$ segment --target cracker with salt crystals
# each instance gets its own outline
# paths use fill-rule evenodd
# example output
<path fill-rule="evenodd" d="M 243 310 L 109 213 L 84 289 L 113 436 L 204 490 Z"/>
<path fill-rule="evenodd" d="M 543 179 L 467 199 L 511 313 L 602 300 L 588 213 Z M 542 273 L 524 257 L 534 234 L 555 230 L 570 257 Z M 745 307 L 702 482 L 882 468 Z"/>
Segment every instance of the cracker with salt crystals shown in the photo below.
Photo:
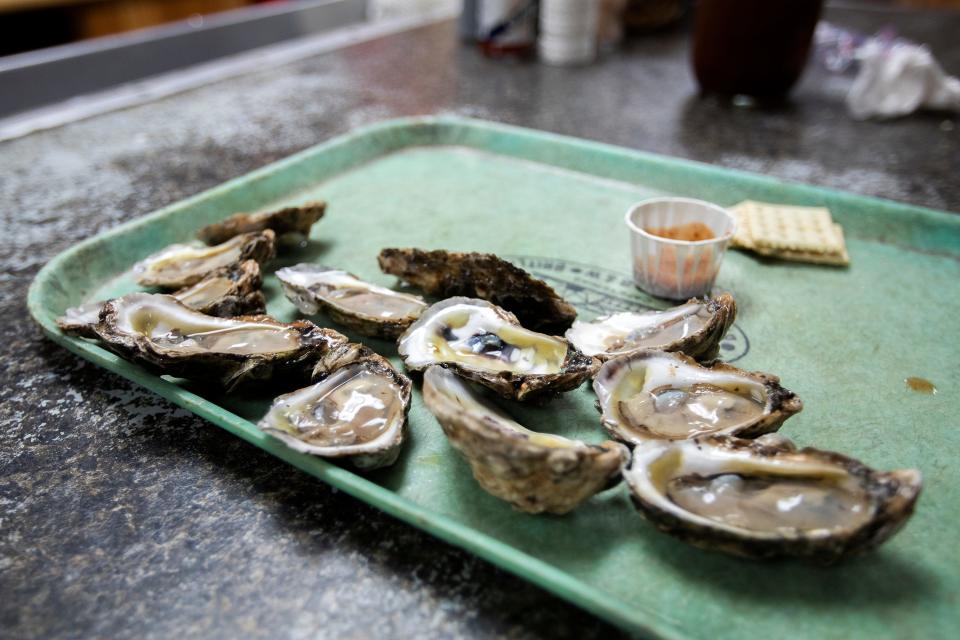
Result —
<path fill-rule="evenodd" d="M 749 201 L 744 201 L 729 209 L 737 217 L 738 227 L 732 242 L 733 246 L 750 250 L 762 255 L 784 259 L 822 264 L 843 265 L 849 264 L 849 256 L 846 250 L 842 228 L 833 221 L 827 208 L 778 205 Z"/>

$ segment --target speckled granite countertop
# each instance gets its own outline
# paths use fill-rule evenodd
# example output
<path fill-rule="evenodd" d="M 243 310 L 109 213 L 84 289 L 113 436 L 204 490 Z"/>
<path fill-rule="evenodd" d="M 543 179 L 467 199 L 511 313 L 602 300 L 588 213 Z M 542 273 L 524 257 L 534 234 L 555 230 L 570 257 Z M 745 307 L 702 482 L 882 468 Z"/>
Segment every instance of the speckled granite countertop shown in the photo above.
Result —
<path fill-rule="evenodd" d="M 452 113 L 497 120 L 940 208 L 960 210 L 960 132 L 946 116 L 927 115 L 885 124 L 852 122 L 840 103 L 846 82 L 811 69 L 788 108 L 768 113 L 736 110 L 695 98 L 683 30 L 643 38 L 596 67 L 567 69 L 486 60 L 457 42 L 453 23 L 441 23 L 216 84 L 156 102 L 0 144 L 0 264 L 0 337 L 0 559 L 0 636 L 17 638 L 130 637 L 505 637 L 616 637 L 619 632 L 533 586 L 365 506 L 172 405 L 44 340 L 25 312 L 25 290 L 46 260 L 77 241 L 366 123 L 399 115 Z M 903 35 L 930 44 L 950 72 L 960 74 L 959 14 L 926 15 L 832 10 L 827 18 L 868 32 L 892 22 Z"/>

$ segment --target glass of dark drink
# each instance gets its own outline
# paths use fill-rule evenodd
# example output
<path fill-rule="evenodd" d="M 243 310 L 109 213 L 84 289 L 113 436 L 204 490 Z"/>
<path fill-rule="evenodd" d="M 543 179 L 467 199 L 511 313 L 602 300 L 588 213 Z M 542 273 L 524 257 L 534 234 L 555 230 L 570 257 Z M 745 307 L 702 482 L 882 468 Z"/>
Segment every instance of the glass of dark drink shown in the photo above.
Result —
<path fill-rule="evenodd" d="M 822 9 L 822 0 L 699 0 L 695 12 L 693 42 L 693 68 L 702 92 L 762 102 L 782 100 L 801 75 L 807 59 L 814 30 Z"/>

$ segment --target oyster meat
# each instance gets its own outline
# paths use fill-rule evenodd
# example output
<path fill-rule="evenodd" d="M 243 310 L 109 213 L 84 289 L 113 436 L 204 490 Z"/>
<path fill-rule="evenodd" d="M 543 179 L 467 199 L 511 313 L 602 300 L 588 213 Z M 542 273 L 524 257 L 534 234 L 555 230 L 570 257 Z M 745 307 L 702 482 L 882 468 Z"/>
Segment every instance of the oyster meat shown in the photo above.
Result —
<path fill-rule="evenodd" d="M 593 495 L 619 482 L 621 469 L 628 459 L 629 453 L 624 445 L 609 441 L 595 445 L 526 429 L 476 393 L 466 382 L 442 367 L 432 366 L 424 373 L 423 396 L 425 404 L 437 419 L 452 446 L 462 453 L 469 463 L 476 479 L 484 490 L 508 502 L 518 509 L 530 513 L 566 513 Z"/>
<path fill-rule="evenodd" d="M 229 391 L 246 382 L 287 376 L 306 380 L 319 360 L 350 343 L 348 339 L 336 331 L 320 328 L 306 320 L 285 324 L 264 316 L 247 316 L 229 319 L 206 315 L 190 309 L 171 296 L 159 294 L 134 293 L 106 302 L 96 329 L 99 338 L 111 349 L 125 358 L 148 365 L 160 373 L 218 384 Z"/>
<path fill-rule="evenodd" d="M 631 465 L 623 474 L 638 510 L 658 528 L 696 546 L 754 558 L 796 556 L 827 564 L 846 556 L 874 548 L 888 539 L 909 519 L 921 489 L 921 473 L 915 469 L 878 472 L 853 459 L 835 453 L 808 448 L 798 450 L 787 438 L 771 433 L 753 441 L 725 436 L 707 436 L 690 440 L 653 442 L 635 449 Z"/>
<path fill-rule="evenodd" d="M 322 201 L 316 201 L 297 206 L 287 207 L 276 210 L 257 213 L 237 213 L 221 221 L 202 228 L 196 235 L 199 239 L 209 245 L 220 244 L 238 235 L 270 229 L 278 236 L 293 234 L 308 236 L 312 225 L 324 216 L 326 203 Z"/>
<path fill-rule="evenodd" d="M 735 320 L 736 314 L 736 303 L 730 294 L 723 294 L 707 301 L 694 299 L 683 305 L 662 311 L 632 312 L 621 312 L 599 318 L 592 322 L 576 321 L 564 336 L 583 353 L 605 360 L 642 349 L 653 349 L 665 351 L 679 351 L 699 360 L 707 360 L 717 357 L 720 342 Z"/>
<path fill-rule="evenodd" d="M 390 289 L 365 282 L 345 271 L 307 264 L 299 264 L 277 270 L 276 274 L 288 299 L 303 313 L 311 315 L 323 310 L 335 321 L 365 336 L 395 339 L 421 315 L 428 305 L 420 297 L 394 291 Z"/>
<path fill-rule="evenodd" d="M 769 374 L 745 371 L 723 363 L 704 366 L 682 354 L 647 350 L 606 361 L 593 382 L 603 425 L 612 436 L 627 443 L 639 444 L 652 440 L 676 440 L 711 434 L 723 434 L 753 437 L 777 430 L 785 420 L 802 409 L 802 402 L 794 393 L 780 386 L 778 378 Z"/>
<path fill-rule="evenodd" d="M 339 366 L 331 372 L 322 369 L 322 379 L 310 386 L 276 398 L 267 414 L 258 424 L 261 430 L 279 439 L 295 450 L 325 458 L 345 458 L 360 469 L 378 468 L 395 463 L 403 444 L 406 419 L 410 404 L 411 382 L 407 377 L 400 374 L 381 356 L 367 353 L 361 359 Z"/>
<path fill-rule="evenodd" d="M 239 235 L 221 244 L 211 247 L 200 247 L 184 244 L 174 244 L 148 257 L 134 266 L 134 272 L 140 285 L 176 289 L 195 284 L 205 277 L 210 272 L 248 260 L 253 260 L 261 264 L 275 257 L 275 233 L 270 230 Z"/>
<path fill-rule="evenodd" d="M 249 260 L 236 265 L 222 268 L 210 273 L 197 283 L 179 290 L 171 295 L 186 306 L 202 313 L 223 317 L 250 314 L 259 314 L 265 311 L 266 301 L 260 289 L 262 282 L 259 265 L 255 261 Z M 57 322 L 62 331 L 67 334 L 90 338 L 97 338 L 96 326 L 106 301 L 96 301 L 67 309 Z"/>
<path fill-rule="evenodd" d="M 593 358 L 582 354 L 563 339 L 524 329 L 514 315 L 484 300 L 456 297 L 432 305 L 398 340 L 398 350 L 407 367 L 413 370 L 422 370 L 434 364 L 440 364 L 461 376 L 487 386 L 504 397 L 519 400 L 541 398 L 576 388 L 596 372 L 599 362 Z"/>
<path fill-rule="evenodd" d="M 394 275 L 419 288 L 429 295 L 443 298 L 462 296 L 487 300 L 515 314 L 525 327 L 553 335 L 561 335 L 573 322 L 577 311 L 548 285 L 515 265 L 492 254 L 451 252 L 442 250 L 428 251 L 410 248 L 388 248 L 382 250 L 378 258 L 380 268 L 386 273 Z"/>

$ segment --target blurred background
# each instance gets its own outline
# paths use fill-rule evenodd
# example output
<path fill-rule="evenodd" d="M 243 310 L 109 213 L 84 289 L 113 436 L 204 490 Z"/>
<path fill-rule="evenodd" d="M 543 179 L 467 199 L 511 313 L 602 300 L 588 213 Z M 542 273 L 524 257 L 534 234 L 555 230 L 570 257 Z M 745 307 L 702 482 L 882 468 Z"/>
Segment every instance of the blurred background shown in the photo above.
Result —
<path fill-rule="evenodd" d="M 922 107 L 955 109 L 960 100 L 960 86 L 948 85 L 926 48 L 894 51 L 901 41 L 896 20 L 881 32 L 864 32 L 820 20 L 825 6 L 915 13 L 960 9 L 960 0 L 793 0 L 787 3 L 762 0 L 353 0 L 0 0 L 0 139 L 184 90 L 253 68 L 281 64 L 326 47 L 317 39 L 330 32 L 345 45 L 352 28 L 409 21 L 407 28 L 436 19 L 459 16 L 458 37 L 489 58 L 578 67 L 605 64 L 627 45 L 669 31 L 690 33 L 692 68 L 701 91 L 752 104 L 784 99 L 796 83 L 810 59 L 851 81 L 856 70 L 863 70 L 860 94 L 848 107 L 855 117 L 904 115 Z M 924 87 L 922 94 L 909 95 L 916 86 Z M 944 55 L 942 44 L 931 54 Z M 287 50 L 278 58 L 277 47 Z M 908 69 L 905 77 L 892 77 Z"/>
<path fill-rule="evenodd" d="M 256 5 L 296 5 L 317 4 L 306 0 L 0 0 L 0 55 L 7 55 L 185 20 L 202 24 L 204 16 Z M 461 5 L 463 0 L 363 0 L 359 4 L 367 5 L 367 14 L 376 17 L 393 16 Z M 640 0 L 629 4 L 637 5 L 635 10 L 664 15 L 680 11 L 680 7 L 689 3 L 682 0 Z M 894 4 L 915 7 L 960 7 L 960 0 L 874 0 L 881 5 Z"/>
<path fill-rule="evenodd" d="M 318 4 L 307 0 L 0 0 L 0 55 L 8 55 L 186 20 L 198 26 L 202 25 L 204 16 L 259 5 L 288 6 Z M 366 5 L 370 16 L 385 16 L 432 9 L 459 4 L 456 0 L 362 0 L 356 4 Z"/>

